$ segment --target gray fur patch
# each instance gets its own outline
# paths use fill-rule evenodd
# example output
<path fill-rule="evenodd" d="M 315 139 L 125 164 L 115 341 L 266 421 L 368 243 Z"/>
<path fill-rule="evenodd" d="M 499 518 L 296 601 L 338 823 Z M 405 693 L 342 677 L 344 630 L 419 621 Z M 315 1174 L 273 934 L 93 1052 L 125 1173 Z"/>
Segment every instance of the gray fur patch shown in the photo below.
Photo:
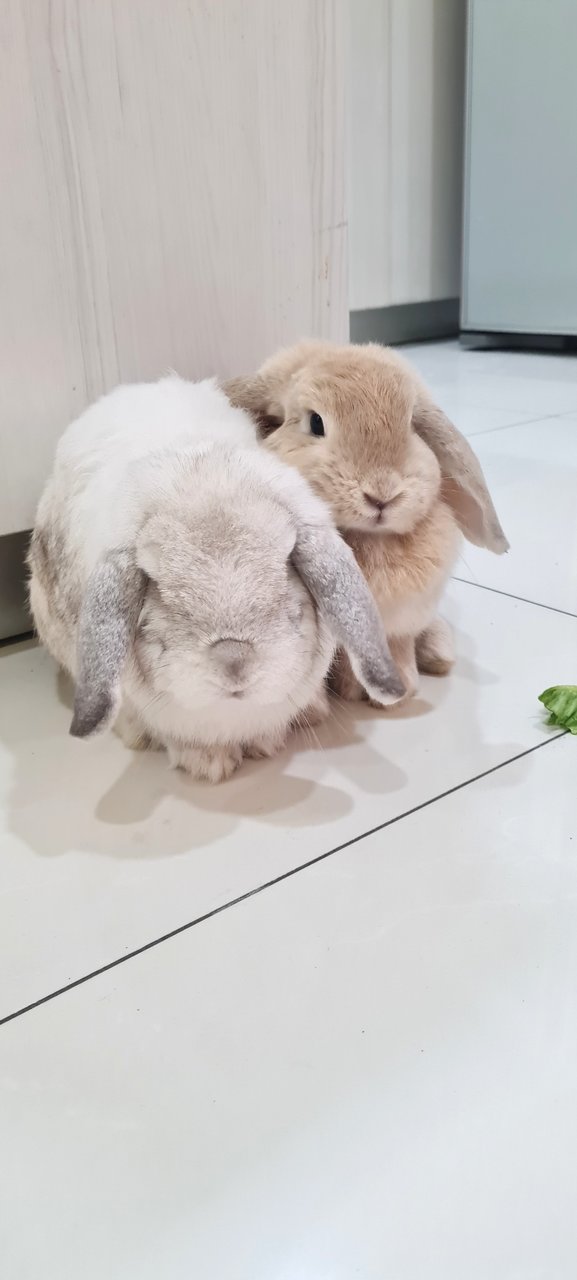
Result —
<path fill-rule="evenodd" d="M 28 566 L 45 594 L 47 606 L 52 615 L 68 627 L 77 623 L 79 612 L 80 596 L 78 584 L 71 570 L 70 555 L 66 552 L 67 542 L 65 535 L 56 523 L 48 526 L 35 528 L 32 535 L 28 557 Z"/>
<path fill-rule="evenodd" d="M 299 533 L 292 560 L 332 630 L 335 638 L 351 657 L 358 678 L 374 699 L 390 702 L 401 698 L 405 692 L 403 682 L 390 654 L 383 626 L 374 600 L 351 551 L 336 532 L 308 527 Z"/>
<path fill-rule="evenodd" d="M 74 710 L 70 733 L 76 737 L 86 737 L 104 728 L 111 721 L 117 706 L 119 686 L 123 668 L 136 628 L 146 589 L 146 580 L 129 552 L 121 550 L 110 553 L 97 567 L 90 578 L 81 610 L 77 640 L 78 670 Z"/>

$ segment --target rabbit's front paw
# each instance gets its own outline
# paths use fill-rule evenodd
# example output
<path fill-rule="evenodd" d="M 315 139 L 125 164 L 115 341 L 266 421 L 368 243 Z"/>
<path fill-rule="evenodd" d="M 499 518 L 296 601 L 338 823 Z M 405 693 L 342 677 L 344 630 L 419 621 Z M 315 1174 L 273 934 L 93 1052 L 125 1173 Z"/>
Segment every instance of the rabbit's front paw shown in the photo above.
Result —
<path fill-rule="evenodd" d="M 241 748 L 236 746 L 194 747 L 171 746 L 168 750 L 171 767 L 181 769 L 197 780 L 207 781 L 216 784 L 229 779 L 242 763 L 243 755 Z"/>
<path fill-rule="evenodd" d="M 451 627 L 443 618 L 437 617 L 416 640 L 416 656 L 418 668 L 423 673 L 442 676 L 448 674 L 454 665 L 456 658 L 454 639 Z"/>

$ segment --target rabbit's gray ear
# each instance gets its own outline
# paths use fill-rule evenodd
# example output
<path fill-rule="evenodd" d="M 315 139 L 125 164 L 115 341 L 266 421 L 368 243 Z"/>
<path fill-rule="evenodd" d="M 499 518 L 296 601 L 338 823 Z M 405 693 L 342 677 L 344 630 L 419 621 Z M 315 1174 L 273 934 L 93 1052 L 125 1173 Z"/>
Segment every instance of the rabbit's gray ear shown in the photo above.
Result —
<path fill-rule="evenodd" d="M 70 732 L 73 736 L 83 738 L 103 729 L 112 721 L 118 708 L 120 681 L 126 657 L 135 632 L 146 588 L 146 577 L 137 566 L 131 552 L 118 550 L 107 555 L 97 566 L 90 577 L 80 611 L 77 644 L 77 675 L 73 717 Z"/>
<path fill-rule="evenodd" d="M 506 552 L 509 547 L 487 487 L 480 463 L 468 442 L 440 409 L 425 396 L 420 394 L 417 399 L 412 421 L 414 429 L 435 454 L 440 465 L 443 483 L 442 492 L 466 538 L 472 543 L 489 549 L 498 554 Z"/>
<path fill-rule="evenodd" d="M 248 377 L 238 377 L 222 383 L 222 389 L 233 406 L 243 409 L 251 415 L 257 426 L 261 437 L 266 437 L 283 424 L 285 417 L 283 406 L 273 398 L 267 379 L 261 373 Z"/>
<path fill-rule="evenodd" d="M 407 692 L 391 656 L 375 602 L 352 552 L 336 531 L 320 527 L 305 526 L 298 534 L 292 556 L 295 567 L 328 623 L 338 644 L 346 649 L 356 676 L 371 698 L 386 706 L 397 701 Z"/>

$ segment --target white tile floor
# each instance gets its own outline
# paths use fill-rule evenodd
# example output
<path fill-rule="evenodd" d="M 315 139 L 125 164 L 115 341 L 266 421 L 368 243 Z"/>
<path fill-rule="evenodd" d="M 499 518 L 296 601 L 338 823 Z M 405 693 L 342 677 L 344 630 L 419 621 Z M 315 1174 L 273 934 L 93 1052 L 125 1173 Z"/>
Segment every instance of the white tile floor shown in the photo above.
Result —
<path fill-rule="evenodd" d="M 447 604 L 458 630 L 459 664 L 450 681 L 425 680 L 420 701 L 396 716 L 339 709 L 339 724 L 323 730 L 319 749 L 302 740 L 277 761 L 251 765 L 220 790 L 205 789 L 167 772 L 159 755 L 130 757 L 113 737 L 82 745 L 66 737 L 68 714 L 46 655 L 30 644 L 0 651 L 0 1018 L 0 1239 L 2 1280 L 353 1280 L 574 1280 L 577 1271 L 577 804 L 577 741 L 545 729 L 536 696 L 550 682 L 577 682 L 577 360 L 543 356 L 464 353 L 453 343 L 408 350 L 445 408 L 475 441 L 513 547 L 505 562 L 467 547 Z"/>

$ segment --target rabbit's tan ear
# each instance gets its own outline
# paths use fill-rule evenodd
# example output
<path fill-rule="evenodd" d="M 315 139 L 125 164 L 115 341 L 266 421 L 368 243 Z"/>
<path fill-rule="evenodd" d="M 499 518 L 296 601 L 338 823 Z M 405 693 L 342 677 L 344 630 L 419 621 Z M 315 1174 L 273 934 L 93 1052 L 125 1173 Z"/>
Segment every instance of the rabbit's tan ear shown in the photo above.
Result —
<path fill-rule="evenodd" d="M 121 675 L 136 628 L 146 589 L 146 576 L 136 565 L 133 555 L 126 550 L 117 550 L 107 555 L 96 567 L 90 577 L 80 612 L 77 645 L 77 675 L 73 717 L 70 732 L 73 736 L 83 738 L 103 730 L 112 722 L 118 709 Z"/>
<path fill-rule="evenodd" d="M 500 555 L 510 548 L 500 523 L 486 484 L 480 463 L 468 442 L 440 409 L 426 396 L 419 394 L 414 409 L 412 423 L 415 430 L 436 456 L 441 468 L 443 495 L 450 506 L 465 537 L 473 544 L 487 548 Z"/>
<path fill-rule="evenodd" d="M 257 373 L 252 376 L 234 378 L 223 383 L 222 389 L 232 405 L 245 410 L 251 415 L 257 426 L 262 437 L 267 436 L 283 424 L 285 416 L 283 407 L 274 397 L 268 381 L 263 375 Z"/>

